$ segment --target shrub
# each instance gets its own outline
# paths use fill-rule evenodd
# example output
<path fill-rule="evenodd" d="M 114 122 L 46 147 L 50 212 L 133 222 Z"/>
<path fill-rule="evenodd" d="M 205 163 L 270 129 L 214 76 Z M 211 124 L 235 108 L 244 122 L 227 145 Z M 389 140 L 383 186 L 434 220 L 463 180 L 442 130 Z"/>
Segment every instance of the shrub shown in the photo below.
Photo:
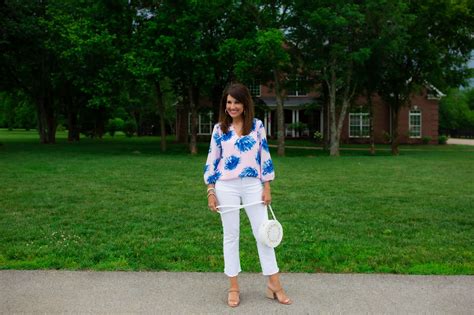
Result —
<path fill-rule="evenodd" d="M 56 131 L 61 132 L 67 131 L 66 130 L 66 129 L 64 125 L 60 124 L 59 124 L 56 129 Z"/>
<path fill-rule="evenodd" d="M 321 132 L 317 131 L 315 131 L 313 136 L 313 140 L 314 139 L 316 143 L 322 143 L 323 138 L 323 134 L 322 136 Z"/>
<path fill-rule="evenodd" d="M 440 135 L 438 138 L 438 143 L 443 145 L 446 144 L 447 144 L 448 137 L 445 135 Z"/>
<path fill-rule="evenodd" d="M 382 135 L 385 143 L 391 143 L 392 139 L 392 138 L 389 132 L 385 131 L 383 131 Z"/>
<path fill-rule="evenodd" d="M 119 118 L 118 118 L 109 119 L 109 120 L 106 128 L 108 132 L 112 137 L 114 136 L 116 131 L 120 131 L 124 130 L 125 123 L 123 119 Z"/>
<path fill-rule="evenodd" d="M 132 137 L 133 135 L 137 130 L 137 125 L 135 121 L 136 120 L 129 119 L 131 120 L 128 120 L 124 123 L 123 130 L 127 137 Z"/>
<path fill-rule="evenodd" d="M 305 130 L 307 128 L 307 124 L 300 122 L 294 122 L 296 123 L 292 123 L 288 126 L 290 130 L 293 130 L 301 132 Z"/>
<path fill-rule="evenodd" d="M 424 136 L 423 138 L 422 136 L 422 143 L 425 144 L 429 144 L 432 138 L 428 136 Z"/>

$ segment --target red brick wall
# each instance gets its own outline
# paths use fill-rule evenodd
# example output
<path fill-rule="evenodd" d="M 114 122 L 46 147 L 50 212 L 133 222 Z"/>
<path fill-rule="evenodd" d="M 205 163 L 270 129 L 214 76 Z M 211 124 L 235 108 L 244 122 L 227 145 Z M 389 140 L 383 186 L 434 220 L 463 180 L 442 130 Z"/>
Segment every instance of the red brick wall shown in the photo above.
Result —
<path fill-rule="evenodd" d="M 426 90 L 421 93 L 414 95 L 411 100 L 411 105 L 401 109 L 399 115 L 399 123 L 398 130 L 400 143 L 422 143 L 422 137 L 431 137 L 430 143 L 435 144 L 438 142 L 438 100 L 428 100 L 426 96 Z M 372 100 L 374 107 L 374 135 L 376 143 L 387 143 L 383 133 L 389 133 L 390 129 L 390 115 L 389 106 L 384 104 L 379 96 L 374 96 Z M 409 111 L 416 106 L 421 111 L 422 121 L 422 131 L 421 138 L 409 138 Z M 349 138 L 348 115 L 344 122 L 343 129 L 341 133 L 341 143 L 366 143 L 370 140 L 367 138 Z M 361 97 L 355 103 L 362 105 L 367 103 L 365 98 Z"/>

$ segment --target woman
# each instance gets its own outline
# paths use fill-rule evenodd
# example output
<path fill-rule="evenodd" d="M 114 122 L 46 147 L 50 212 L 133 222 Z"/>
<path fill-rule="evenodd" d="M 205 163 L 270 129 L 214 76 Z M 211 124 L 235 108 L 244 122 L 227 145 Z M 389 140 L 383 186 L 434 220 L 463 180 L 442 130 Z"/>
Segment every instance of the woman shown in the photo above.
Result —
<path fill-rule="evenodd" d="M 213 211 L 218 211 L 217 205 L 255 204 L 244 208 L 251 223 L 253 234 L 257 240 L 258 230 L 261 223 L 269 217 L 264 205 L 271 203 L 270 183 L 274 178 L 274 172 L 263 124 L 260 120 L 254 118 L 254 107 L 248 88 L 241 84 L 231 84 L 223 94 L 220 107 L 219 123 L 214 126 L 207 160 L 204 172 L 204 180 L 208 187 L 208 206 Z M 230 279 L 230 288 L 228 292 L 228 305 L 232 307 L 238 306 L 240 302 L 239 287 L 237 276 L 241 271 L 239 253 L 239 230 L 240 220 L 239 211 L 231 211 L 221 214 L 224 236 L 223 242 L 224 260 L 225 265 L 224 272 Z M 292 304 L 291 300 L 287 297 L 280 283 L 278 270 L 274 249 L 257 241 L 257 247 L 263 275 L 268 276 L 267 297 L 278 300 L 281 304 Z"/>

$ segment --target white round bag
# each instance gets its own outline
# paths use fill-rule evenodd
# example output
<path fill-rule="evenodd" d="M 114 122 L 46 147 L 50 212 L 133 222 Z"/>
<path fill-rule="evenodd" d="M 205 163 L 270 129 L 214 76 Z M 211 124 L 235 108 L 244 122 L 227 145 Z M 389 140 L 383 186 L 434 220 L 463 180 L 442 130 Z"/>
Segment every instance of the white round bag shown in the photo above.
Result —
<path fill-rule="evenodd" d="M 272 207 L 269 205 L 265 207 L 265 211 L 268 211 L 268 207 L 270 209 L 273 219 L 268 219 L 263 222 L 260 226 L 258 232 L 258 241 L 267 246 L 274 248 L 278 246 L 281 242 L 283 237 L 283 229 L 281 224 L 277 220 L 274 214 Z M 217 208 L 233 208 L 226 211 L 219 211 L 220 215 L 232 211 L 239 210 L 244 207 L 259 204 L 264 202 L 260 201 L 258 202 L 251 203 L 244 205 L 225 205 L 217 206 Z"/>
<path fill-rule="evenodd" d="M 282 226 L 276 218 L 273 211 L 271 205 L 266 206 L 266 212 L 268 207 L 273 215 L 273 220 L 267 220 L 262 223 L 259 228 L 258 235 L 259 241 L 265 245 L 274 248 L 278 246 L 281 242 L 283 237 L 283 230 Z"/>

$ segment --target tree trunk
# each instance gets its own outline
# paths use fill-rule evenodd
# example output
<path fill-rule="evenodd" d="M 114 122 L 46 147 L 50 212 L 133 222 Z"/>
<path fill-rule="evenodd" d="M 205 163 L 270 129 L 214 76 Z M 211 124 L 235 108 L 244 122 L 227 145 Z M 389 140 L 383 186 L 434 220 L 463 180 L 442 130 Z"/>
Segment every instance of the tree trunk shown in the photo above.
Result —
<path fill-rule="evenodd" d="M 37 125 L 39 135 L 40 137 L 40 143 L 45 144 L 47 143 L 46 124 L 46 117 L 44 107 L 44 97 L 40 96 L 36 101 L 37 107 L 37 119 L 38 127 Z"/>
<path fill-rule="evenodd" d="M 69 111 L 68 109 L 68 141 L 71 142 L 79 141 L 80 139 L 80 135 L 78 126 L 77 111 L 75 110 L 70 109 Z"/>
<path fill-rule="evenodd" d="M 78 98 L 74 98 L 71 91 L 70 86 L 67 87 L 63 98 L 63 102 L 66 106 L 68 122 L 68 142 L 74 142 L 80 140 L 80 136 L 78 124 L 78 107 L 79 107 L 78 103 Z"/>
<path fill-rule="evenodd" d="M 45 144 L 54 144 L 55 142 L 56 124 L 56 120 L 54 116 L 54 111 L 52 101 L 48 94 L 42 95 L 37 99 L 38 115 L 38 130 L 40 137 L 40 143 Z"/>
<path fill-rule="evenodd" d="M 342 106 L 337 119 L 336 116 L 336 77 L 334 69 L 331 70 L 331 81 L 332 81 L 330 94 L 331 100 L 331 137 L 330 156 L 340 156 L 340 149 L 339 151 L 340 144 L 340 137 L 342 130 L 343 124 L 352 98 L 354 94 L 355 88 L 351 86 L 352 76 L 352 68 L 349 68 L 345 80 L 344 85 L 345 83 L 344 92 L 342 98 Z M 336 124 L 336 118 L 337 120 L 337 127 Z"/>
<path fill-rule="evenodd" d="M 339 149 L 339 140 L 337 136 L 336 119 L 336 75 L 334 70 L 331 66 L 331 78 L 326 82 L 328 87 L 329 97 L 329 109 L 330 135 L 329 134 L 330 143 L 329 144 L 330 156 L 340 156 Z"/>
<path fill-rule="evenodd" d="M 164 152 L 166 151 L 166 137 L 165 108 L 163 100 L 163 93 L 161 89 L 160 81 L 156 81 L 155 84 L 157 96 L 157 107 L 160 119 L 160 125 L 161 147 L 161 151 Z"/>
<path fill-rule="evenodd" d="M 189 100 L 191 115 L 191 130 L 190 149 L 190 153 L 194 155 L 197 154 L 197 127 L 196 129 L 197 121 L 197 111 L 198 89 L 199 88 L 190 86 L 188 91 L 189 93 Z"/>
<path fill-rule="evenodd" d="M 277 138 L 278 142 L 277 155 L 280 156 L 285 156 L 285 132 L 284 109 L 284 95 L 285 91 L 282 89 L 280 76 L 277 70 L 274 70 L 275 90 L 277 106 L 276 112 L 277 114 Z"/>
<path fill-rule="evenodd" d="M 367 92 L 367 102 L 369 109 L 370 129 L 369 134 L 370 140 L 370 146 L 369 151 L 371 155 L 375 155 L 375 146 L 374 127 L 374 123 L 375 119 L 374 114 L 374 109 L 372 99 L 372 94 L 371 92 Z"/>
<path fill-rule="evenodd" d="M 187 144 L 189 140 L 189 134 L 188 130 L 189 124 L 188 120 L 188 115 L 190 111 L 189 106 L 189 91 L 182 89 L 182 97 L 181 101 L 177 103 L 176 132 L 176 140 L 180 143 Z"/>
<path fill-rule="evenodd" d="M 392 117 L 392 136 L 391 149 L 392 155 L 398 156 L 399 154 L 399 142 L 398 127 L 398 123 L 399 111 L 400 107 L 397 103 L 397 105 L 391 105 Z"/>

